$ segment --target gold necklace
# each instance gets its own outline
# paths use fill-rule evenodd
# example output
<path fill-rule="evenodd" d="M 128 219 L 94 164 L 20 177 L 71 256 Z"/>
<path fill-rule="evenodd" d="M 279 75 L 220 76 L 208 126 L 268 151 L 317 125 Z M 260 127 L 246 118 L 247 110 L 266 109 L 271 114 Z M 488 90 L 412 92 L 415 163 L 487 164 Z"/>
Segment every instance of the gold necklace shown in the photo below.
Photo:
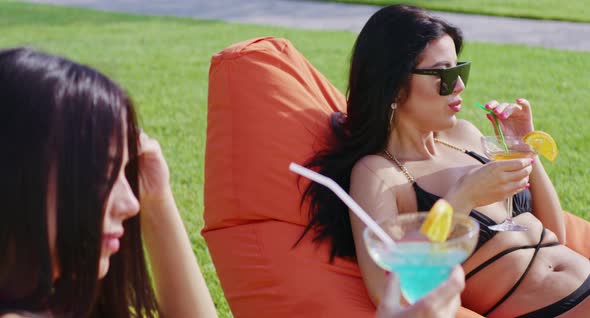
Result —
<path fill-rule="evenodd" d="M 397 158 L 386 149 L 385 148 L 384 153 L 384 154 L 398 166 L 402 172 L 410 182 L 415 182 L 415 180 L 411 174 L 409 172 L 404 165 L 401 164 Z M 448 147 L 465 153 L 467 151 L 466 150 L 450 143 L 443 140 L 441 140 L 435 137 L 434 140 L 437 143 L 439 143 Z"/>
<path fill-rule="evenodd" d="M 404 165 L 401 164 L 396 157 L 392 155 L 389 151 L 385 150 L 384 151 L 384 152 L 389 159 L 395 162 L 395 164 L 399 167 L 402 172 L 411 183 L 415 182 L 415 179 L 411 176 L 409 172 Z"/>

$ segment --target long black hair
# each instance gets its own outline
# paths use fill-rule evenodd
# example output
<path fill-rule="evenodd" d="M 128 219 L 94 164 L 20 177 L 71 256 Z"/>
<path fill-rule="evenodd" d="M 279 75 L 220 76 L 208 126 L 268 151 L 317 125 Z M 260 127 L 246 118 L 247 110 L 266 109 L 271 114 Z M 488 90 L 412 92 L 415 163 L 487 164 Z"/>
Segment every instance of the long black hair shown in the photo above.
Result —
<path fill-rule="evenodd" d="M 0 177 L 0 290 L 0 311 L 49 311 L 59 317 L 156 317 L 158 309 L 148 273 L 141 241 L 139 215 L 126 221 L 120 251 L 111 257 L 109 273 L 102 280 L 98 280 L 98 267 L 101 250 L 103 220 L 107 199 L 116 180 L 119 169 L 125 169 L 127 178 L 135 194 L 139 199 L 137 158 L 139 130 L 132 101 L 116 83 L 92 68 L 52 55 L 25 48 L 16 48 L 0 51 Z M 59 277 L 54 281 L 48 235 L 48 196 L 50 183 L 55 191 L 57 235 L 55 244 L 59 265 Z M 125 143 L 127 144 L 130 161 L 126 167 L 122 167 Z"/>
<path fill-rule="evenodd" d="M 329 148 L 319 152 L 306 163 L 307 167 L 313 168 L 336 181 L 347 192 L 350 186 L 350 174 L 355 163 L 364 156 L 381 152 L 388 142 L 392 109 L 390 105 L 394 102 L 403 102 L 409 89 L 409 78 L 427 44 L 444 35 L 449 35 L 453 40 L 458 55 L 462 47 L 462 36 L 460 30 L 416 7 L 404 5 L 392 5 L 378 10 L 367 22 L 356 39 L 352 54 L 347 94 L 347 114 L 334 114 L 338 117 L 331 121 L 333 132 Z M 329 238 L 331 245 L 331 260 L 335 257 L 356 257 L 348 209 L 345 204 L 327 188 L 312 182 L 306 189 L 302 200 L 310 199 L 309 217 L 310 221 L 303 235 L 315 229 L 314 241 L 318 242 Z"/>

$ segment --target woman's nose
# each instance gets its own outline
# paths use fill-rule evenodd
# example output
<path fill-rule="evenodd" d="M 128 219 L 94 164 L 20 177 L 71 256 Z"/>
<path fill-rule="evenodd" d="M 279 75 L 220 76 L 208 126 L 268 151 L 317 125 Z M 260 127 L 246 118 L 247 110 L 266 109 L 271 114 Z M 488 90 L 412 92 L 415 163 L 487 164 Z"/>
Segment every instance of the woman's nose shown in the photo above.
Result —
<path fill-rule="evenodd" d="M 135 215 L 139 212 L 140 208 L 140 204 L 127 180 L 123 175 L 117 179 L 116 185 L 113 189 L 113 191 L 116 191 L 116 195 L 114 205 L 114 209 L 116 214 L 121 216 L 126 219 L 131 217 Z"/>
<path fill-rule="evenodd" d="M 457 94 L 461 92 L 465 89 L 465 85 L 463 81 L 459 75 L 456 82 L 455 81 L 455 86 L 452 93 Z"/>

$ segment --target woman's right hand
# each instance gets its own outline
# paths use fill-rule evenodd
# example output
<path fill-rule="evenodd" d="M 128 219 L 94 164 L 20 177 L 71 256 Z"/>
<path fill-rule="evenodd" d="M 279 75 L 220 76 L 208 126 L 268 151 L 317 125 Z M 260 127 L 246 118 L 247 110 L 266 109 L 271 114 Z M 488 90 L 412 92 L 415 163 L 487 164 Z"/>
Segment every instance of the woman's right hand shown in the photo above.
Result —
<path fill-rule="evenodd" d="M 140 138 L 138 154 L 139 168 L 140 199 L 142 205 L 167 199 L 171 197 L 170 176 L 169 169 L 162 152 L 160 145 L 157 140 L 150 137 L 143 131 L 140 134 Z"/>
<path fill-rule="evenodd" d="M 528 187 L 528 179 L 532 169 L 533 160 L 529 158 L 517 159 L 498 161 L 492 161 L 482 166 L 478 166 L 470 171 L 460 178 L 456 184 L 451 188 L 445 197 L 455 208 L 461 207 L 469 211 L 476 207 L 484 206 L 496 202 L 506 199 L 510 195 L 520 192 Z"/>
<path fill-rule="evenodd" d="M 406 307 L 400 306 L 401 293 L 399 284 L 399 280 L 395 274 L 390 275 L 387 283 L 385 292 L 376 314 L 376 318 L 443 318 L 454 317 L 461 303 L 460 298 L 460 294 L 464 288 L 465 284 L 464 273 L 460 266 L 456 266 L 452 272 L 448 280 L 414 304 Z"/>

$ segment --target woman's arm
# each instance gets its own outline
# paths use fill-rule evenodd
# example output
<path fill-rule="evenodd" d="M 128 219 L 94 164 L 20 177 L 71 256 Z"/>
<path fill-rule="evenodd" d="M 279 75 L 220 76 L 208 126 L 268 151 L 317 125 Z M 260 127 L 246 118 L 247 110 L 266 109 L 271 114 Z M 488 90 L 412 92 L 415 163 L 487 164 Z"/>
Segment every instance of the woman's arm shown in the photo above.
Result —
<path fill-rule="evenodd" d="M 478 166 L 467 173 L 458 180 L 450 189 L 444 197 L 453 207 L 456 213 L 468 214 L 473 209 L 504 200 L 511 194 L 524 190 L 532 170 L 531 160 L 527 158 L 525 159 L 516 159 L 490 162 L 484 165 Z"/>
<path fill-rule="evenodd" d="M 379 170 L 380 161 L 385 163 L 385 160 L 376 156 L 368 156 L 363 158 L 355 164 L 351 174 L 350 188 L 349 192 L 352 198 L 376 221 L 394 217 L 398 212 L 395 199 L 395 195 L 390 186 L 387 186 L 383 180 L 377 176 L 377 172 L 374 170 Z M 385 284 L 386 278 L 384 270 L 378 267 L 369 255 L 364 243 L 363 234 L 366 225 L 353 213 L 349 212 L 357 257 L 357 261 L 370 297 L 374 304 L 378 307 L 385 289 Z"/>
<path fill-rule="evenodd" d="M 152 270 L 158 302 L 164 317 L 217 317 L 216 310 L 199 267 L 188 236 L 175 202 L 170 186 L 168 169 L 158 143 L 142 132 L 139 156 L 140 170 L 141 223 L 143 236 Z"/>
<path fill-rule="evenodd" d="M 562 244 L 566 244 L 566 233 L 564 220 L 562 212 L 562 208 L 557 193 L 542 164 L 540 158 L 536 157 L 533 166 L 532 172 L 529 178 L 530 186 L 529 191 L 530 189 L 533 199 L 533 213 L 543 224 L 546 227 L 556 234 L 557 238 Z"/>

